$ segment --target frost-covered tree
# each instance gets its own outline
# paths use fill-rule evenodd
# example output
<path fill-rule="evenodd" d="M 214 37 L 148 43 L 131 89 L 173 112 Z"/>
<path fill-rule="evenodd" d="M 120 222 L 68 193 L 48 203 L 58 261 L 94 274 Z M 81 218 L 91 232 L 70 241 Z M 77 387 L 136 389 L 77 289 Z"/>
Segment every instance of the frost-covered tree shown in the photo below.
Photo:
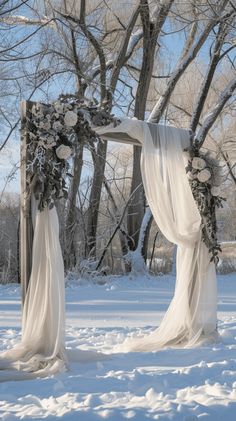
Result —
<path fill-rule="evenodd" d="M 233 124 L 235 112 L 233 102 L 236 84 L 234 63 L 235 41 L 235 6 L 231 0 L 190 1 L 174 0 L 153 1 L 141 0 L 124 2 L 90 0 L 86 1 L 59 0 L 30 1 L 10 0 L 2 2 L 0 9 L 1 46 L 0 57 L 3 64 L 0 73 L 0 84 L 6 87 L 6 74 L 9 96 L 18 107 L 19 100 L 32 98 L 41 101 L 50 101 L 62 93 L 70 93 L 86 102 L 93 100 L 102 108 L 111 111 L 118 117 L 129 116 L 154 122 L 171 123 L 191 129 L 194 140 L 198 140 L 200 147 L 207 147 L 213 137 L 232 177 L 235 181 Z M 77 145 L 73 161 L 68 200 L 66 204 L 65 233 L 64 237 L 66 265 L 70 267 L 78 263 L 76 248 L 78 244 L 78 217 L 83 219 L 84 241 L 82 246 L 84 257 L 99 258 L 102 253 L 96 249 L 100 221 L 102 217 L 101 200 L 104 190 L 113 204 L 113 221 L 115 225 L 123 213 L 106 179 L 107 153 L 107 142 L 101 141 L 90 149 L 92 169 L 81 216 L 81 194 L 84 195 L 83 174 L 88 155 L 82 135 L 81 142 Z M 133 162 L 130 189 L 121 226 L 118 227 L 121 248 L 124 254 L 131 250 L 146 256 L 148 248 L 148 236 L 152 220 L 149 210 L 145 217 L 146 202 L 143 190 L 139 163 L 141 148 L 133 145 Z M 6 136 L 1 141 L 1 146 L 6 145 L 20 118 L 16 115 L 12 119 Z M 0 104 L 5 126 L 9 113 L 3 99 Z"/>

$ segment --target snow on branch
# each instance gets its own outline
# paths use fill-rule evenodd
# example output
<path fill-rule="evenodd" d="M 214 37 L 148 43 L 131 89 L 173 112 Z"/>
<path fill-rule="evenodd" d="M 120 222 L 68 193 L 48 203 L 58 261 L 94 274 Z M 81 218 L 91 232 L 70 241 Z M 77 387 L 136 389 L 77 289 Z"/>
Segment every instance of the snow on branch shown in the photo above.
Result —
<path fill-rule="evenodd" d="M 196 140 L 200 143 L 198 143 L 198 147 L 200 148 L 204 142 L 205 139 L 208 132 L 218 117 L 227 101 L 231 98 L 236 88 L 236 75 L 228 84 L 224 90 L 224 91 L 220 93 L 218 102 L 215 106 L 206 117 L 203 123 L 196 136 Z"/>
<path fill-rule="evenodd" d="M 114 92 L 120 73 L 122 67 L 127 60 L 127 53 L 133 29 L 135 25 L 140 12 L 140 7 L 138 6 L 134 11 L 127 26 L 123 40 L 121 44 L 121 47 L 117 57 L 115 61 L 111 78 L 110 87 L 112 92 Z M 132 51 L 131 49 L 131 53 L 132 55 Z"/>
<path fill-rule="evenodd" d="M 209 92 L 214 75 L 221 56 L 221 50 L 225 40 L 228 30 L 228 26 L 225 22 L 221 22 L 219 26 L 215 41 L 213 52 L 211 56 L 210 62 L 199 92 L 194 109 L 191 120 L 190 126 L 190 130 L 194 133 L 198 125 L 199 121 L 208 93 Z"/>
<path fill-rule="evenodd" d="M 128 44 L 127 49 L 126 55 L 124 61 L 126 64 L 127 62 L 131 56 L 136 46 L 143 36 L 143 31 L 140 29 L 133 33 L 132 33 Z M 100 72 L 100 65 L 97 65 L 96 67 L 95 65 L 91 71 L 92 77 L 93 80 Z M 115 59 L 109 59 L 106 63 L 106 69 L 108 70 L 113 68 L 115 64 Z"/>
<path fill-rule="evenodd" d="M 184 72 L 196 56 L 202 46 L 208 37 L 208 36 L 212 29 L 215 25 L 215 21 L 210 21 L 195 44 L 191 47 L 189 51 L 183 58 L 179 63 L 169 79 L 167 87 L 163 95 L 159 99 L 153 109 L 149 117 L 149 121 L 154 123 L 158 123 L 168 102 L 171 95 L 177 83 Z"/>
<path fill-rule="evenodd" d="M 159 99 L 153 109 L 150 115 L 148 120 L 154 123 L 158 123 L 166 107 L 174 89 L 177 83 L 182 75 L 189 65 L 195 58 L 200 50 L 207 39 L 213 28 L 220 22 L 226 19 L 231 16 L 232 11 L 225 13 L 224 8 L 227 1 L 222 1 L 219 12 L 218 16 L 210 19 L 194 44 L 193 40 L 191 40 L 191 46 L 186 53 L 186 45 L 184 48 L 184 55 L 182 54 L 178 63 L 168 82 L 166 89 L 164 93 Z M 188 38 L 185 44 L 189 43 Z M 190 38 L 194 35 L 190 33 Z"/>
<path fill-rule="evenodd" d="M 44 17 L 37 19 L 30 19 L 26 17 L 21 15 L 16 15 L 18 16 L 9 16 L 2 19 L 0 20 L 4 23 L 8 25 L 46 25 L 53 26 L 55 25 L 54 20 Z"/>
<path fill-rule="evenodd" d="M 92 80 L 99 74 L 100 74 L 100 69 L 101 71 L 100 63 L 99 65 L 95 65 L 91 70 Z M 108 61 L 107 59 L 106 66 L 106 70 L 107 70 L 111 69 L 114 65 L 114 61 L 113 59 L 109 59 Z"/>
<path fill-rule="evenodd" d="M 72 23 L 78 24 L 84 35 L 88 40 L 91 44 L 96 52 L 99 60 L 100 68 L 100 79 L 101 99 L 101 103 L 107 99 L 106 78 L 106 60 L 104 51 L 102 46 L 99 40 L 95 37 L 94 33 L 90 30 L 86 23 L 86 4 L 85 0 L 81 0 L 80 5 L 80 16 L 79 18 L 71 16 L 72 15 L 63 13 L 57 11 L 60 16 L 61 16 L 69 22 L 74 22 Z"/>
<path fill-rule="evenodd" d="M 126 56 L 130 56 L 132 53 L 135 47 L 138 43 L 142 37 L 143 35 L 143 31 L 141 28 L 139 29 L 133 33 L 132 33 L 128 44 Z"/>
<path fill-rule="evenodd" d="M 151 4 L 152 7 L 150 7 L 150 17 L 149 15 L 150 22 L 151 24 L 156 25 L 156 23 L 160 20 L 160 16 L 164 13 L 163 12 L 169 11 L 170 7 L 174 1 L 175 0 L 159 0 L 155 6 L 155 2 L 152 3 L 154 3 L 153 5 Z"/>

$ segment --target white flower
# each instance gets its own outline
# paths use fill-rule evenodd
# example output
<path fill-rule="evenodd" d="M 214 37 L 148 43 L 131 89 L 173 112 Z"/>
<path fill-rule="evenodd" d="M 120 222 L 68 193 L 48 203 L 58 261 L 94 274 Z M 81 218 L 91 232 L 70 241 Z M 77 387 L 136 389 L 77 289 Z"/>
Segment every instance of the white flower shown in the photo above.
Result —
<path fill-rule="evenodd" d="M 213 176 L 212 185 L 218 187 L 222 184 L 222 180 L 223 178 L 221 176 L 217 175 L 214 174 Z"/>
<path fill-rule="evenodd" d="M 198 157 L 194 157 L 196 158 L 193 158 L 192 163 L 192 167 L 195 169 L 202 170 L 206 167 L 206 163 L 204 159 Z"/>
<path fill-rule="evenodd" d="M 54 107 L 57 113 L 62 114 L 63 114 L 64 110 L 64 108 L 63 104 L 62 104 L 59 102 L 55 102 L 54 105 Z"/>
<path fill-rule="evenodd" d="M 45 131 L 49 131 L 51 129 L 51 125 L 50 121 L 46 121 L 44 124 L 44 127 L 43 127 Z"/>
<path fill-rule="evenodd" d="M 55 121 L 52 126 L 52 128 L 56 131 L 60 131 L 62 128 L 63 127 L 61 123 L 59 122 L 61 121 Z"/>
<path fill-rule="evenodd" d="M 204 183 L 204 182 L 208 181 L 211 177 L 211 174 L 209 170 L 208 169 L 204 169 L 198 173 L 197 177 L 199 181 Z"/>
<path fill-rule="evenodd" d="M 57 155 L 59 159 L 63 159 L 65 160 L 69 158 L 71 154 L 72 151 L 70 147 L 66 145 L 63 144 L 59 146 L 56 150 L 56 155 Z"/>
<path fill-rule="evenodd" d="M 216 186 L 213 186 L 211 189 L 211 194 L 214 196 L 220 196 L 221 195 L 220 192 L 220 188 Z"/>
<path fill-rule="evenodd" d="M 72 127 L 76 125 L 78 119 L 77 114 L 72 111 L 67 111 L 64 117 L 65 124 L 70 127 Z"/>

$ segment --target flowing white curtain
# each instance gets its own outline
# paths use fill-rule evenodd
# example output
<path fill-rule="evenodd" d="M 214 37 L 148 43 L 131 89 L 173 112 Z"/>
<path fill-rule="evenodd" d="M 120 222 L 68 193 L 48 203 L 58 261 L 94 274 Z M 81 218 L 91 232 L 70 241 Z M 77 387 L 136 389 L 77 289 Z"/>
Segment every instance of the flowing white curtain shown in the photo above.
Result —
<path fill-rule="evenodd" d="M 46 209 L 40 213 L 37 209 L 37 205 L 34 199 L 32 201 L 32 217 L 34 228 L 34 233 L 32 259 L 32 268 L 29 285 L 27 292 L 22 315 L 22 337 L 21 342 L 12 349 L 0 354 L 0 369 L 9 370 L 4 372 L 0 372 L 0 381 L 4 378 L 27 378 L 52 374 L 66 367 L 67 359 L 65 351 L 65 340 L 64 335 L 65 325 L 64 268 L 59 239 L 59 227 L 57 213 L 55 206 L 52 210 Z M 16 369 L 18 373 L 14 372 Z"/>
<path fill-rule="evenodd" d="M 160 326 L 149 335 L 139 338 L 127 339 L 119 349 L 121 351 L 154 351 L 169 346 L 189 347 L 207 341 L 214 341 L 218 338 L 216 326 L 216 311 L 217 299 L 215 265 L 211 263 L 208 251 L 201 239 L 201 218 L 192 194 L 185 169 L 187 162 L 187 153 L 183 151 L 189 144 L 189 131 L 168 126 L 154 124 L 126 118 L 120 125 L 115 128 L 110 127 L 98 129 L 99 134 L 107 134 L 112 140 L 112 133 L 125 133 L 139 141 L 142 145 L 141 168 L 144 187 L 148 202 L 156 222 L 162 232 L 168 240 L 177 245 L 176 282 L 174 296 Z"/>
<path fill-rule="evenodd" d="M 143 351 L 152 351 L 168 346 L 192 346 L 206 340 L 217 340 L 216 317 L 216 281 L 214 264 L 210 263 L 208 251 L 201 240 L 201 219 L 190 188 L 185 170 L 187 157 L 183 150 L 189 143 L 189 135 L 187 131 L 171 127 L 152 124 L 135 120 L 126 119 L 117 127 L 96 128 L 98 133 L 116 133 L 126 133 L 142 142 L 142 154 L 141 167 L 144 186 L 148 202 L 158 226 L 170 241 L 178 245 L 177 258 L 177 275 L 174 296 L 160 326 L 149 335 L 139 338 L 127 339 L 121 347 L 120 351 L 138 350 Z M 100 353 L 76 350 L 65 350 L 65 321 L 64 270 L 59 238 L 59 229 L 56 208 L 39 212 L 33 200 L 32 213 L 34 228 L 32 270 L 22 316 L 22 341 L 13 348 L 0 354 L 0 381 L 46 376 L 67 368 L 67 361 L 88 362 L 108 357 Z"/>
<path fill-rule="evenodd" d="M 106 358 L 104 354 L 76 349 L 65 349 L 65 300 L 64 267 L 59 239 L 59 226 L 57 212 L 55 207 L 50 210 L 47 208 L 41 212 L 37 208 L 37 202 L 32 197 L 32 218 L 34 229 L 32 260 L 32 267 L 30 279 L 22 314 L 22 335 L 21 342 L 14 347 L 0 354 L 0 381 L 27 379 L 51 375 L 68 368 L 68 362 L 88 362 Z"/>

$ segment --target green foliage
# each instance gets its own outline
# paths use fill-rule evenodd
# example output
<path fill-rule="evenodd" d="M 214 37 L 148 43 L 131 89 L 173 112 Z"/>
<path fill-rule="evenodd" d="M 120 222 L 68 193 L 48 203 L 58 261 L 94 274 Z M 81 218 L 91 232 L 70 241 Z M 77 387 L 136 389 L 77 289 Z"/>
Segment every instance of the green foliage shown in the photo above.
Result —
<path fill-rule="evenodd" d="M 200 213 L 201 217 L 202 240 L 206 245 L 211 255 L 211 261 L 217 264 L 219 260 L 218 253 L 222 251 L 219 243 L 217 239 L 217 231 L 216 208 L 223 207 L 223 203 L 226 199 L 221 195 L 218 183 L 220 178 L 218 162 L 209 156 L 209 154 L 201 154 L 195 146 L 190 149 L 190 159 L 186 168 L 186 171 L 189 177 L 189 181 L 193 195 Z M 209 178 L 204 181 L 204 175 Z"/>
<path fill-rule="evenodd" d="M 38 203 L 38 208 L 41 211 L 47 207 L 50 209 L 55 205 L 55 200 L 68 197 L 66 185 L 66 179 L 73 176 L 69 172 L 69 159 L 73 155 L 76 142 L 82 142 L 89 147 L 94 147 L 94 144 L 99 138 L 92 126 L 106 125 L 112 122 L 117 123 L 112 114 L 107 110 L 99 109 L 96 103 L 87 103 L 72 96 L 61 96 L 58 101 L 52 104 L 44 104 L 36 103 L 31 106 L 28 112 L 25 126 L 27 142 L 27 160 L 26 167 L 28 200 L 33 193 Z"/>

